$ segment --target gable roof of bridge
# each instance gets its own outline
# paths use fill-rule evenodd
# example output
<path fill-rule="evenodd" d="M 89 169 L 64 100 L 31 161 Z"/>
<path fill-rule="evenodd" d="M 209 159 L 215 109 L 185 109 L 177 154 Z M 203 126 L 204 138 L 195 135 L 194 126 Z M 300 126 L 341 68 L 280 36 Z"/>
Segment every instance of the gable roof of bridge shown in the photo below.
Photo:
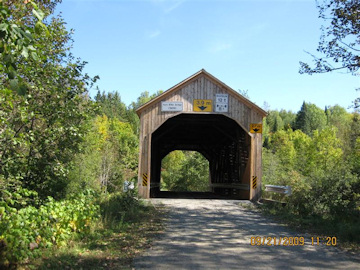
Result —
<path fill-rule="evenodd" d="M 201 69 L 201 70 L 182 81 L 151 100 L 139 107 L 136 111 L 139 117 L 144 110 L 155 103 L 160 101 L 167 96 L 174 92 L 178 90 L 202 76 L 204 76 L 215 84 L 219 85 L 228 92 L 236 98 L 241 102 L 245 104 L 252 109 L 254 109 L 259 112 L 264 118 L 268 113 L 254 103 L 249 100 L 227 85 L 209 73 L 205 69 Z"/>

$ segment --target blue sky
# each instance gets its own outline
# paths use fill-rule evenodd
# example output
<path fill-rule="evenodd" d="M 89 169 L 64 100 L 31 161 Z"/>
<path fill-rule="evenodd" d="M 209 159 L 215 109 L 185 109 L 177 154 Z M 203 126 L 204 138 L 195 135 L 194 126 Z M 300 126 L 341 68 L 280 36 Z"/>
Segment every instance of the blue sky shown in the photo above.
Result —
<path fill-rule="evenodd" d="M 251 101 L 262 107 L 265 101 L 270 105 L 270 109 L 284 109 L 298 112 L 303 101 L 314 103 L 320 107 L 338 104 L 347 108 L 360 93 L 354 90 L 360 86 L 360 77 L 340 72 L 326 74 L 304 75 L 299 74 L 299 61 L 310 62 L 311 58 L 305 51 L 315 53 L 320 35 L 320 27 L 323 22 L 318 17 L 318 11 L 314 0 L 64 0 L 57 8 L 67 23 L 67 27 L 75 29 L 73 54 L 88 62 L 86 70 L 91 76 L 100 75 L 98 87 L 107 92 L 118 91 L 123 101 L 128 105 L 144 91 L 154 93 L 158 90 L 166 90 L 203 68 L 234 89 L 247 90 Z M 91 96 L 95 95 L 95 90 L 91 90 Z"/>

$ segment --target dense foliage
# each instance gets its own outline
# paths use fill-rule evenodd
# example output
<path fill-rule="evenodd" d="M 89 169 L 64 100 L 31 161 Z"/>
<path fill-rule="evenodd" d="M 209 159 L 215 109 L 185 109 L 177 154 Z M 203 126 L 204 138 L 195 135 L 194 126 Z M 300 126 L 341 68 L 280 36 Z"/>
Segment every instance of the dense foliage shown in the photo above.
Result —
<path fill-rule="evenodd" d="M 276 128 L 274 122 L 270 122 L 278 112 L 271 111 L 265 121 L 266 127 L 264 137 L 263 164 L 263 184 L 290 185 L 293 193 L 290 197 L 283 198 L 275 197 L 279 194 L 265 193 L 265 196 L 272 196 L 276 199 L 282 199 L 288 202 L 286 210 L 293 215 L 306 219 L 322 220 L 334 226 L 343 226 L 337 229 L 337 234 L 344 230 L 342 236 L 352 241 L 360 241 L 359 235 L 360 209 L 360 174 L 359 170 L 360 158 L 359 152 L 360 146 L 360 116 L 356 113 L 349 113 L 343 108 L 339 106 L 328 107 L 323 111 L 312 104 L 304 103 L 292 123 L 293 128 Z M 322 123 L 311 128 L 306 122 L 316 123 Z M 350 226 L 349 230 L 343 228 Z"/>
<path fill-rule="evenodd" d="M 123 180 L 133 180 L 137 172 L 137 139 L 138 123 L 134 108 L 127 108 L 120 100 L 119 94 L 105 96 L 95 102 L 91 101 L 87 93 L 98 77 L 91 78 L 83 72 L 86 63 L 71 55 L 72 33 L 66 30 L 65 23 L 61 17 L 53 14 L 58 0 L 50 1 L 26 1 L 14 0 L 0 2 L 0 199 L 0 267 L 12 265 L 40 254 L 43 247 L 66 245 L 67 240 L 75 235 L 87 234 L 98 220 L 100 203 L 92 194 L 100 195 L 111 192 L 122 192 Z M 80 195 L 90 187 L 93 191 Z M 119 100 L 112 107 L 107 104 Z"/>
<path fill-rule="evenodd" d="M 84 234 L 89 233 L 91 223 L 99 217 L 99 205 L 96 204 L 92 194 L 88 192 L 67 200 L 55 201 L 52 197 L 48 197 L 46 202 L 37 207 L 32 206 L 28 206 L 18 209 L 4 202 L 0 202 L 0 215 L 1 219 L 0 226 L 0 265 L 8 265 L 12 263 L 37 256 L 41 254 L 41 248 L 47 248 L 54 245 L 61 246 L 65 246 L 70 238 L 75 234 Z"/>
<path fill-rule="evenodd" d="M 96 78 L 91 78 L 82 72 L 85 63 L 74 59 L 70 52 L 71 46 L 71 34 L 65 29 L 65 23 L 61 17 L 50 16 L 54 6 L 47 1 L 42 5 L 43 11 L 38 8 L 33 9 L 29 3 L 24 5 L 23 1 L 5 2 L 5 10 L 12 15 L 5 18 L 5 22 L 21 33 L 14 38 L 9 38 L 11 31 L 7 28 L 3 30 L 6 34 L 2 36 L 2 43 L 5 47 L 1 54 L 0 65 L 3 71 L 7 71 L 7 76 L 1 76 L 0 99 L 0 121 L 1 125 L 0 142 L 0 172 L 6 183 L 10 183 L 38 191 L 39 195 L 44 198 L 49 195 L 59 198 L 64 196 L 67 183 L 68 168 L 73 155 L 78 151 L 78 147 L 86 128 L 86 122 L 93 110 L 92 105 L 86 95 L 87 89 Z M 29 47 L 36 53 L 36 57 L 28 57 L 26 51 Z M 45 17 L 47 21 L 40 24 L 43 28 L 39 29 L 39 20 Z M 31 14 L 32 8 L 35 20 Z M 26 42 L 29 38 L 31 43 Z"/>
<path fill-rule="evenodd" d="M 129 123 L 125 122 L 121 122 L 118 118 L 109 118 L 105 115 L 94 117 L 91 123 L 91 128 L 85 136 L 85 140 L 81 145 L 82 149 L 74 158 L 74 163 L 69 176 L 70 182 L 68 189 L 68 193 L 76 193 L 85 188 L 90 188 L 105 193 L 110 192 L 121 191 L 123 186 L 124 180 L 135 182 L 137 178 L 138 146 L 138 139 Z"/>
<path fill-rule="evenodd" d="M 198 191 L 202 192 L 209 191 L 209 163 L 204 156 L 202 156 L 199 152 L 183 151 L 176 150 L 170 153 L 164 158 L 162 162 L 161 185 L 161 190 L 176 191 Z"/>

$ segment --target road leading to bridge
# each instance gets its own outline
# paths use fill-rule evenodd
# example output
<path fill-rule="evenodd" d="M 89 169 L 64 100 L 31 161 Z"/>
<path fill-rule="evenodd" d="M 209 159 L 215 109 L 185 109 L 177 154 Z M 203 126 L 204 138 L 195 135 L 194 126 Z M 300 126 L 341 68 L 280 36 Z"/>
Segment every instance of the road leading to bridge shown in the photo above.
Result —
<path fill-rule="evenodd" d="M 256 210 L 251 210 L 246 207 L 251 202 L 228 200 L 203 200 L 181 199 L 151 199 L 156 206 L 164 205 L 167 212 L 165 224 L 166 228 L 164 233 L 157 239 L 152 247 L 134 262 L 135 269 L 360 269 L 360 258 L 341 251 L 335 247 L 323 245 L 311 245 L 311 239 L 312 235 L 297 233 L 285 226 L 274 222 L 263 216 Z M 278 242 L 280 237 L 304 237 L 305 245 L 293 246 L 275 245 L 251 246 L 251 237 L 265 237 L 276 237 Z"/>

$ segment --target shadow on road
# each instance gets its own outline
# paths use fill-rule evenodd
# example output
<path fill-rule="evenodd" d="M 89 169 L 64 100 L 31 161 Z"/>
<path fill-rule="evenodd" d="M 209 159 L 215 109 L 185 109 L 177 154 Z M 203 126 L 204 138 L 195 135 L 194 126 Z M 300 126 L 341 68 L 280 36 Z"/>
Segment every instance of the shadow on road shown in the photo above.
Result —
<path fill-rule="evenodd" d="M 323 245 L 311 245 L 311 235 L 300 234 L 291 230 L 287 227 L 272 221 L 262 216 L 259 212 L 240 206 L 251 202 L 230 200 L 219 200 L 155 199 L 154 202 L 163 204 L 167 210 L 166 225 L 166 231 L 149 252 L 135 261 L 136 269 L 189 269 L 359 269 L 360 260 L 349 256 L 335 247 Z M 254 246 L 250 245 L 251 237 L 304 237 L 305 245 L 301 246 L 267 245 Z"/>

